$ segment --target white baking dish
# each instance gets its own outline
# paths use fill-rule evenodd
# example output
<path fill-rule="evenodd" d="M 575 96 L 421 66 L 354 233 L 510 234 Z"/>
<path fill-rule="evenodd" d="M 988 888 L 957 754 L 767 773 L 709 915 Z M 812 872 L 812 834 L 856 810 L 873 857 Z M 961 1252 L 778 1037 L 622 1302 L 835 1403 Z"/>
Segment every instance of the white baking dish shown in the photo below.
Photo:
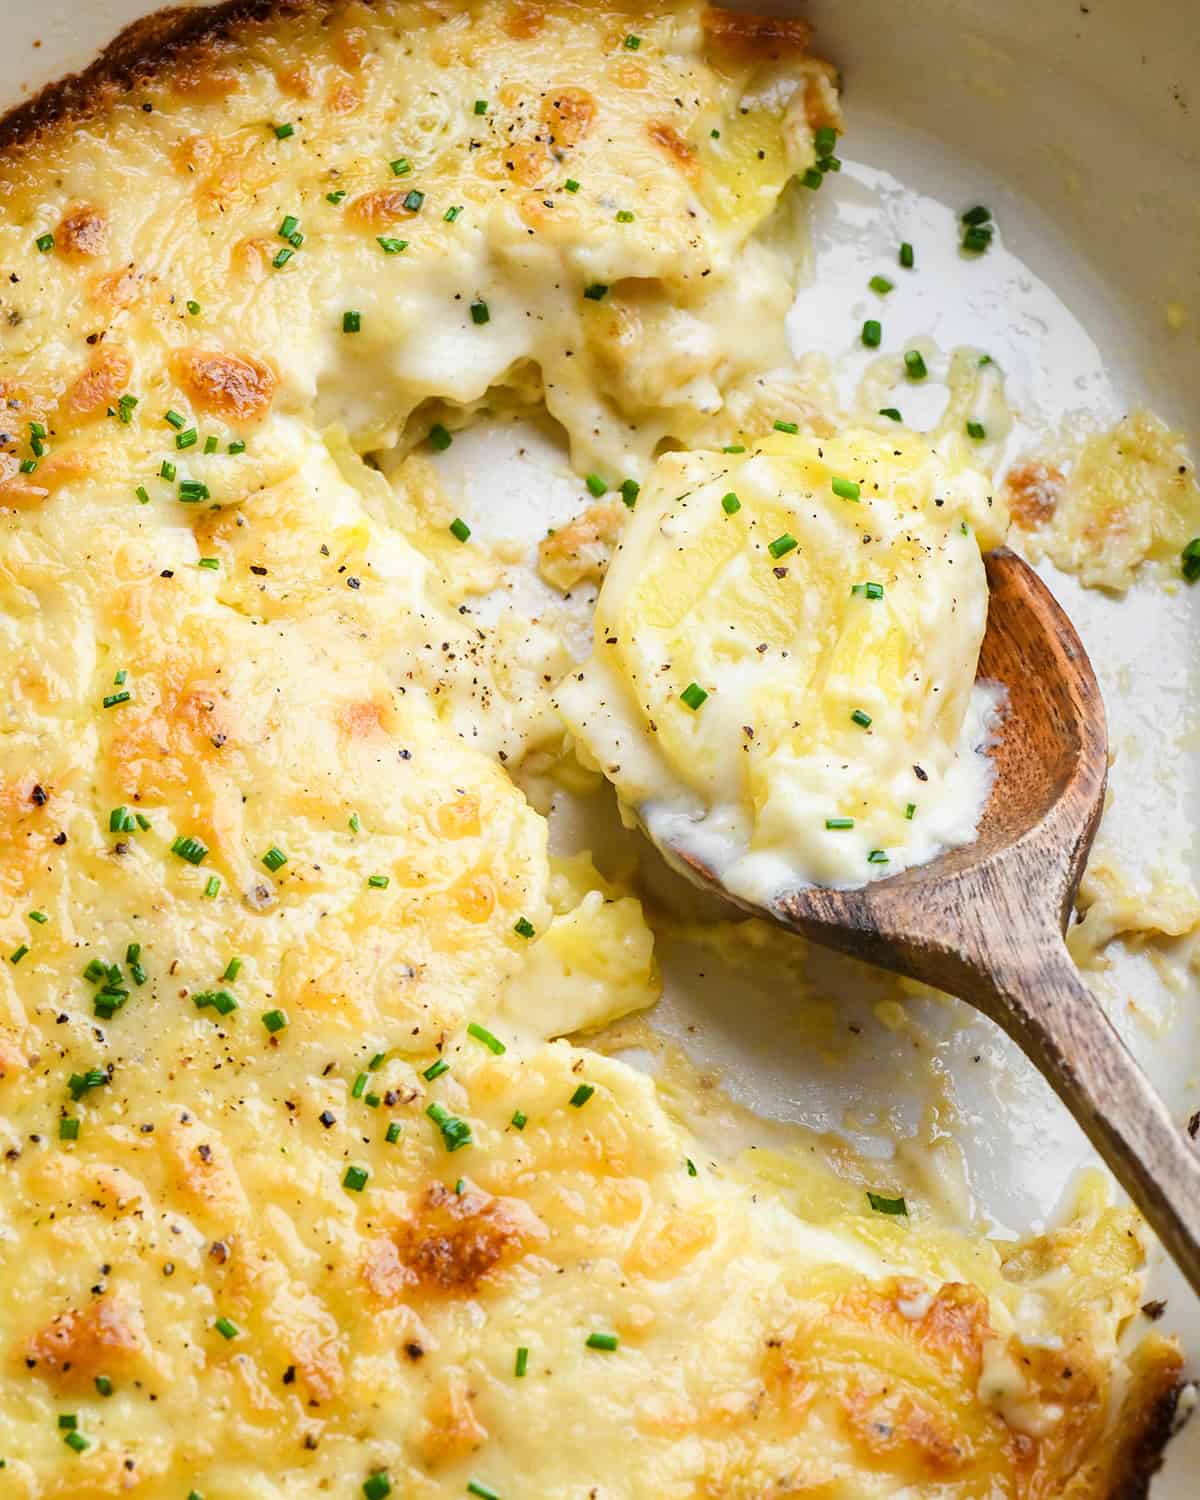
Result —
<path fill-rule="evenodd" d="M 815 200 L 816 292 L 802 293 L 791 321 L 796 346 L 843 354 L 864 313 L 857 302 L 878 256 L 902 238 L 952 242 L 953 214 L 967 202 L 987 201 L 1001 227 L 1001 250 L 967 271 L 953 254 L 888 307 L 902 331 L 979 344 L 1002 358 L 1020 414 L 1033 426 L 1079 409 L 1106 421 L 1142 400 L 1200 442 L 1200 27 L 1194 0 L 927 0 L 903 6 L 876 0 L 812 0 L 821 50 L 845 69 L 844 173 Z M 913 1006 L 934 1066 L 913 1070 L 911 1042 L 877 1023 L 854 968 L 831 960 L 816 976 L 865 1029 L 861 1045 L 837 1068 L 814 1058 L 794 1020 L 796 1003 L 778 976 L 724 972 L 710 953 L 702 966 L 681 946 L 665 955 L 670 987 L 656 1021 L 758 1109 L 824 1129 L 847 1129 L 847 1110 L 857 1112 L 856 1140 L 863 1149 L 884 1149 L 887 1125 L 921 1116 L 939 1069 L 951 1078 L 974 1202 L 1006 1229 L 1024 1229 L 1052 1212 L 1075 1168 L 1090 1157 L 1082 1137 L 1022 1059 L 987 1023 L 942 1006 Z M 1109 600 L 1052 576 L 1089 647 L 1105 687 L 1114 752 L 1114 798 L 1102 837 L 1135 876 L 1190 866 L 1198 877 L 1197 792 L 1195 655 L 1200 588 Z M 1118 954 L 1100 981 L 1104 1000 L 1182 1118 L 1200 1107 L 1200 998 L 1195 981 L 1174 992 L 1145 957 Z M 133 0 L 0 0 L 0 103 L 6 104 L 84 62 L 127 21 L 156 7 Z M 1160 1262 L 1152 1269 L 1148 1296 L 1169 1298 L 1164 1326 L 1182 1335 L 1193 1373 L 1200 1373 L 1200 1304 Z M 1154 1500 L 1193 1500 L 1200 1452 L 1200 1421 L 1173 1442 Z M 501 471 L 493 474 L 489 506 L 510 534 L 522 526 Z M 897 1104 L 887 1122 L 871 1114 L 881 1096 Z M 525 514 L 531 537 L 546 522 Z"/>

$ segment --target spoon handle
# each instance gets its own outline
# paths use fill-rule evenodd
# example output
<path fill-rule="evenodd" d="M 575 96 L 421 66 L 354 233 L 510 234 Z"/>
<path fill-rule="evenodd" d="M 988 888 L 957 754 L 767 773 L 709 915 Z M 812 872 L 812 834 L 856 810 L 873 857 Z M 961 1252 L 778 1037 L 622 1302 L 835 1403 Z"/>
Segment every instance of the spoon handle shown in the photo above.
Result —
<path fill-rule="evenodd" d="M 965 995 L 1002 1025 L 1048 1080 L 1181 1269 L 1193 1289 L 1200 1293 L 1200 1155 L 1168 1112 L 1163 1101 L 1076 970 L 1063 942 L 1056 934 L 1012 962 L 994 967 L 990 973 L 974 970 L 975 993 Z"/>

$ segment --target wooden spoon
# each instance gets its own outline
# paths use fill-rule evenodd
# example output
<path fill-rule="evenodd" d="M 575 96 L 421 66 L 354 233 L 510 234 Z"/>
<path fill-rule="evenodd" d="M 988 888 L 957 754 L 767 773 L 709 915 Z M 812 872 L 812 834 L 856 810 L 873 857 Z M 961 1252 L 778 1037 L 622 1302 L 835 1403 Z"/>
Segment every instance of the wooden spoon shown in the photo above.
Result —
<path fill-rule="evenodd" d="M 1068 618 L 1036 574 L 1012 551 L 1001 547 L 985 556 L 991 603 L 977 672 L 1008 690 L 1001 737 L 992 754 L 997 772 L 975 843 L 948 851 L 933 861 L 851 891 L 805 886 L 763 909 L 729 895 L 710 869 L 678 849 L 663 849 L 669 860 L 707 888 L 824 946 L 934 986 L 972 1004 L 1001 1026 L 1043 1073 L 1195 1288 L 1200 1293 L 1200 1159 L 1080 977 L 1062 938 L 1103 806 L 1108 764 L 1104 706 L 1091 664 Z"/>

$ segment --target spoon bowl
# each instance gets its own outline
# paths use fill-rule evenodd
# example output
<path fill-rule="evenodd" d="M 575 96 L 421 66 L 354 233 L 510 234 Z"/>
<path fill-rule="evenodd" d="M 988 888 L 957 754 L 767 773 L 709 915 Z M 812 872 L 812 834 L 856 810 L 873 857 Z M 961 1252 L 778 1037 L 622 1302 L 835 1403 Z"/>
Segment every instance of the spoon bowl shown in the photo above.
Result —
<path fill-rule="evenodd" d="M 946 991 L 976 1006 L 1009 1033 L 1049 1081 L 1196 1289 L 1200 1293 L 1200 1158 L 1074 968 L 1063 937 L 1103 806 L 1107 767 L 1107 733 L 1103 703 L 1093 669 L 1070 621 L 1036 573 L 1008 548 L 997 548 L 984 557 L 991 597 L 978 675 L 1005 688 L 1006 699 L 1000 734 L 990 751 L 995 779 L 974 840 L 923 864 L 852 890 L 800 886 L 762 908 L 729 895 L 711 868 L 679 848 L 663 848 L 668 860 L 702 886 L 756 915 L 765 916 L 814 942 Z"/>

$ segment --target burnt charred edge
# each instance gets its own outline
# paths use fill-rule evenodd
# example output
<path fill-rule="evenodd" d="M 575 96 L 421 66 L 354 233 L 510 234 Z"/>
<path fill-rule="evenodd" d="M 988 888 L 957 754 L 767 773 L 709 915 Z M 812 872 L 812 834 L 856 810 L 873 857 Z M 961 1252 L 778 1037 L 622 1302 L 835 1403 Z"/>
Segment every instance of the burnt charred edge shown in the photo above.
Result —
<path fill-rule="evenodd" d="M 1185 1386 L 1185 1382 L 1178 1382 L 1165 1390 L 1143 1411 L 1136 1436 L 1128 1443 L 1122 1467 L 1116 1475 L 1106 1500 L 1149 1500 L 1151 1481 L 1163 1466 L 1167 1445 L 1174 1431 L 1177 1407 Z"/>
<path fill-rule="evenodd" d="M 0 152 L 10 152 L 34 143 L 44 132 L 75 119 L 95 118 L 118 95 L 151 83 L 186 51 L 230 39 L 240 28 L 278 17 L 331 9 L 336 0 L 224 0 L 221 4 L 191 7 L 169 7 L 136 20 L 123 29 L 85 69 L 55 81 L 0 116 Z"/>

